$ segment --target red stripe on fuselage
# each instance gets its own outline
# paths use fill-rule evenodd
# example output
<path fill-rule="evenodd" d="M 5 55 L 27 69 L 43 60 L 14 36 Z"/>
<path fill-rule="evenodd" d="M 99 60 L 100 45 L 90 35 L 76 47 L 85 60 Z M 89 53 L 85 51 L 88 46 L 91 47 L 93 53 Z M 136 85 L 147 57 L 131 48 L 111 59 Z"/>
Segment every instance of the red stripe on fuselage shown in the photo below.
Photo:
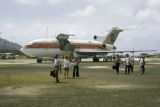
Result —
<path fill-rule="evenodd" d="M 78 49 L 76 48 L 81 49 L 96 49 L 102 47 L 102 44 L 73 44 L 74 48 L 75 48 Z M 60 48 L 59 44 L 55 44 L 51 43 L 53 44 L 38 44 L 26 45 L 25 48 Z"/>
<path fill-rule="evenodd" d="M 32 45 L 26 45 L 25 48 L 60 48 L 59 44 L 34 44 Z"/>

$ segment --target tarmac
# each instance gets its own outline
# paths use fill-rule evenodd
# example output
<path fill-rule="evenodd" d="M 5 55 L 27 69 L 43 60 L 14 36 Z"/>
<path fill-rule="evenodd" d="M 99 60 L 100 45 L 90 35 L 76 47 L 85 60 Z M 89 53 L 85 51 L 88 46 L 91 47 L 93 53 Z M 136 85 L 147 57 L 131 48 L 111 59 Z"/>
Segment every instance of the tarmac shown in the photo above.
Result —
<path fill-rule="evenodd" d="M 28 64 L 35 63 L 37 61 L 34 59 L 0 59 L 0 65 L 13 64 Z"/>
<path fill-rule="evenodd" d="M 63 69 L 60 75 L 60 83 L 55 83 L 55 79 L 49 76 L 50 71 L 53 70 L 53 65 L 51 62 L 47 62 L 40 64 L 36 63 L 35 59 L 18 59 L 14 60 L 0 60 L 0 107 L 83 107 L 104 107 L 108 106 L 113 107 L 124 107 L 133 106 L 142 107 L 151 106 L 158 107 L 160 103 L 160 87 L 158 84 L 160 83 L 159 72 L 159 67 L 160 61 L 153 62 L 148 59 L 147 66 L 148 71 L 142 77 L 139 72 L 139 66 L 138 62 L 135 66 L 135 72 L 127 76 L 124 73 L 124 65 L 121 65 L 120 74 L 117 75 L 115 71 L 111 69 L 113 64 L 112 62 L 103 62 L 93 63 L 89 60 L 85 60 L 84 62 L 80 63 L 80 77 L 73 79 L 72 76 L 72 71 L 70 71 L 68 80 L 64 78 Z M 156 70 L 152 70 L 153 65 Z"/>

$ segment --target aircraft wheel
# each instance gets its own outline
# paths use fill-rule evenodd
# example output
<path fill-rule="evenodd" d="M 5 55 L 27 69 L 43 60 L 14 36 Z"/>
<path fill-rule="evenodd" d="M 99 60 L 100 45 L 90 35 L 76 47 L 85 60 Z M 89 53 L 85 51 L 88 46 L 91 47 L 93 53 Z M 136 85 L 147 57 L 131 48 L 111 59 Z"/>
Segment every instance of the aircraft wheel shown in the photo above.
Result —
<path fill-rule="evenodd" d="M 95 57 L 93 58 L 93 62 L 99 62 L 99 58 Z"/>
<path fill-rule="evenodd" d="M 103 59 L 103 62 L 108 62 L 108 59 Z"/>
<path fill-rule="evenodd" d="M 38 58 L 37 61 L 37 63 L 42 63 L 42 59 L 40 58 Z"/>

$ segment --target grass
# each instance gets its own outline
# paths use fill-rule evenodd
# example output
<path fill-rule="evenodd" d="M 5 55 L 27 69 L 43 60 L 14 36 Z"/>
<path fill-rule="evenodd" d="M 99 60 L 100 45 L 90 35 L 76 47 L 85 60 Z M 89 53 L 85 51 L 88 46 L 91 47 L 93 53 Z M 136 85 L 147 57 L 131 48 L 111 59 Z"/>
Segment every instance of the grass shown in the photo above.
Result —
<path fill-rule="evenodd" d="M 54 83 L 55 80 L 49 76 L 49 72 L 53 69 L 51 64 L 34 64 L 12 65 L 0 65 L 0 107 L 60 107 L 159 107 L 160 103 L 160 78 L 159 65 L 146 65 L 146 71 L 144 75 L 140 75 L 139 68 L 139 64 L 135 64 L 135 71 L 129 75 L 125 75 L 123 70 L 120 71 L 120 74 L 117 75 L 115 71 L 111 69 L 112 63 L 80 63 L 80 78 L 72 79 L 70 71 L 70 79 L 63 79 L 63 74 L 60 75 L 60 79 L 61 83 Z M 95 69 L 97 68 L 91 69 L 96 66 L 102 66 L 102 68 Z M 121 65 L 121 68 L 124 69 L 124 65 Z"/>

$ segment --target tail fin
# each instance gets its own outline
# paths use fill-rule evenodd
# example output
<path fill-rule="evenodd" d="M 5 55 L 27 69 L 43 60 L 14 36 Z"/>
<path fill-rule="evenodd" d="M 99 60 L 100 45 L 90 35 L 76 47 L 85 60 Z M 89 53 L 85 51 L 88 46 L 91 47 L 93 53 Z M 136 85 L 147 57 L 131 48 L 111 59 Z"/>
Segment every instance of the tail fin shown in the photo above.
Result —
<path fill-rule="evenodd" d="M 104 38 L 103 44 L 109 44 L 113 45 L 115 42 L 119 34 L 119 33 L 123 31 L 124 30 L 117 27 L 113 27 L 108 34 L 107 33 L 105 40 Z"/>

